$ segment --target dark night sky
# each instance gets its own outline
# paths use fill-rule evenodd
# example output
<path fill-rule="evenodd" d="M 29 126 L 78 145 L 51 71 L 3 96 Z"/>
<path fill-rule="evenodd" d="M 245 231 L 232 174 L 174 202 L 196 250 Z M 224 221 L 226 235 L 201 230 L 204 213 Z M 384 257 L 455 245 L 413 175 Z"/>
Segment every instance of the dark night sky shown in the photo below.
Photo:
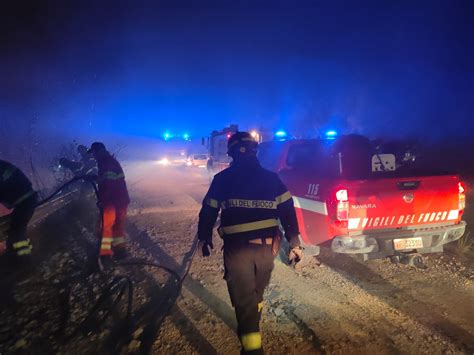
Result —
<path fill-rule="evenodd" d="M 166 130 L 202 135 L 231 123 L 238 123 L 244 128 L 263 125 L 273 129 L 284 128 L 299 132 L 333 127 L 345 132 L 357 131 L 369 135 L 425 136 L 438 137 L 446 134 L 473 137 L 474 89 L 474 3 L 470 1 L 210 1 L 131 1 L 45 1 L 15 2 L 0 9 L 0 115 L 3 130 L 24 130 L 35 119 L 38 131 L 75 137 L 99 137 L 103 135 L 126 135 L 158 137 Z"/>

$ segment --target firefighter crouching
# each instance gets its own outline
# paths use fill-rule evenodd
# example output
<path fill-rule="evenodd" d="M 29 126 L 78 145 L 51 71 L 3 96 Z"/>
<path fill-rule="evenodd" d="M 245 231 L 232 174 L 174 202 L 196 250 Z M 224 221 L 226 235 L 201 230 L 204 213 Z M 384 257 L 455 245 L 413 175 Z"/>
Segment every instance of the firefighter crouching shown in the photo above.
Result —
<path fill-rule="evenodd" d="M 202 246 L 203 256 L 209 256 L 209 246 L 212 250 L 212 230 L 221 209 L 221 223 L 218 231 L 224 242 L 224 254 L 225 278 L 238 323 L 238 331 L 243 353 L 263 354 L 261 335 L 259 325 L 262 312 L 264 290 L 269 283 L 274 264 L 274 258 L 279 249 L 279 221 L 283 227 L 290 246 L 289 260 L 300 261 L 303 256 L 300 244 L 296 215 L 291 195 L 277 175 L 261 167 L 256 156 L 258 143 L 246 132 L 237 132 L 228 140 L 228 155 L 233 158 L 231 166 L 215 176 L 206 195 L 199 215 L 198 236 Z"/>
<path fill-rule="evenodd" d="M 109 267 L 113 256 L 117 259 L 121 259 L 126 257 L 125 223 L 127 212 L 127 208 L 130 201 L 125 180 L 124 172 L 116 159 L 106 149 L 103 143 L 94 142 L 88 152 L 92 154 L 97 162 L 98 172 L 97 180 L 98 186 L 98 205 L 101 211 L 102 219 L 102 232 L 100 250 L 99 266 L 103 269 Z"/>
<path fill-rule="evenodd" d="M 1 259 L 9 266 L 16 267 L 20 267 L 29 266 L 32 249 L 31 243 L 27 236 L 27 226 L 33 215 L 37 202 L 37 193 L 33 190 L 31 182 L 22 171 L 15 166 L 8 162 L 0 160 L 0 203 L 13 210 L 11 214 L 6 233 L 7 237 L 5 246 L 6 250 Z"/>

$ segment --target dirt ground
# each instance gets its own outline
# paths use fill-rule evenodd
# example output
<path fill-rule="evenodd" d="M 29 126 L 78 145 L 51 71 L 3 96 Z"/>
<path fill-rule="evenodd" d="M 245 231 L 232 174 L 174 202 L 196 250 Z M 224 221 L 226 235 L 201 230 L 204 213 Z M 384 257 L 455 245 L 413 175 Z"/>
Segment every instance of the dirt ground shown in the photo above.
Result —
<path fill-rule="evenodd" d="M 312 259 L 299 274 L 277 258 L 270 285 L 266 291 L 262 323 L 263 343 L 266 354 L 418 353 L 433 354 L 470 354 L 474 352 L 474 268 L 471 259 L 449 253 L 425 256 L 426 269 L 391 263 L 387 260 L 364 262 L 354 257 L 334 255 L 323 249 L 319 258 L 320 266 Z M 54 312 L 57 294 L 42 286 L 33 291 L 34 282 L 53 283 L 57 275 L 69 272 L 92 252 L 94 241 L 94 219 L 88 207 L 74 219 L 74 223 L 64 223 L 72 211 L 63 211 L 64 215 L 45 221 L 40 230 L 33 231 L 36 242 L 44 236 L 46 225 L 56 226 L 54 239 L 59 245 L 52 249 L 42 243 L 39 249 L 42 259 L 32 282 L 15 287 L 15 310 L 3 308 L 0 320 L 0 353 L 18 352 L 33 353 L 63 352 L 100 353 L 117 352 L 112 343 L 120 343 L 118 353 L 196 354 L 239 354 L 239 343 L 235 333 L 236 323 L 223 275 L 222 244 L 218 236 L 214 236 L 215 246 L 210 258 L 204 258 L 197 252 L 180 293 L 176 282 L 169 274 L 152 267 L 117 267 L 113 275 L 124 274 L 133 281 L 134 289 L 133 321 L 126 332 L 115 332 L 114 325 L 119 324 L 119 317 L 113 318 L 96 329 L 91 329 L 68 342 L 61 342 L 38 326 L 57 329 L 61 316 Z M 160 263 L 182 274 L 190 257 L 189 252 L 195 236 L 200 203 L 210 181 L 205 170 L 163 167 L 149 161 L 124 164 L 132 200 L 129 212 L 128 231 L 132 256 Z M 77 321 L 91 308 L 85 296 L 74 303 Z M 105 280 L 93 275 L 89 280 L 96 301 Z M 47 316 L 17 320 L 18 315 L 33 311 Z M 42 304 L 41 309 L 34 308 L 31 303 Z"/>
<path fill-rule="evenodd" d="M 324 249 L 319 258 L 322 266 L 313 261 L 299 274 L 277 259 L 271 282 L 266 293 L 262 327 L 265 350 L 269 353 L 333 353 L 469 353 L 474 351 L 474 271 L 471 265 L 450 254 L 434 255 L 425 258 L 426 270 L 404 265 L 395 265 L 386 260 L 364 262 L 352 257 L 332 254 Z M 236 324 L 223 276 L 221 240 L 215 235 L 216 246 L 210 258 L 196 257 L 179 299 L 171 314 L 164 323 L 153 346 L 153 353 L 239 353 L 239 344 L 234 332 Z M 206 174 L 191 176 L 187 174 L 183 181 L 178 170 L 174 179 L 162 179 L 161 184 L 170 184 L 160 196 L 146 195 L 153 200 L 161 200 L 159 210 L 144 206 L 145 213 L 130 218 L 140 230 L 149 230 L 150 237 L 169 255 L 183 255 L 189 246 L 195 231 L 200 202 L 207 186 Z M 141 188 L 149 189 L 138 184 L 135 193 L 140 201 Z"/>

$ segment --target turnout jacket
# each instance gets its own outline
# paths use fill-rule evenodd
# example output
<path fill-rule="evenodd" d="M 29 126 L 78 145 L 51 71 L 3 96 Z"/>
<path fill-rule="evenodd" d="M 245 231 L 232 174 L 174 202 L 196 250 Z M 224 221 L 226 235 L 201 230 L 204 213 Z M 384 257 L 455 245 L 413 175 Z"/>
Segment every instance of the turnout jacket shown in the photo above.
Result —
<path fill-rule="evenodd" d="M 198 238 L 203 241 L 212 241 L 212 232 L 220 209 L 221 213 L 220 225 L 218 230 L 224 242 L 243 241 L 260 238 L 274 237 L 278 232 L 280 222 L 285 232 L 285 236 L 292 247 L 299 246 L 299 233 L 293 201 L 290 193 L 276 174 L 261 167 L 256 157 L 252 157 L 233 162 L 230 167 L 215 175 L 210 187 L 203 201 L 199 216 L 198 233 Z"/>
<path fill-rule="evenodd" d="M 123 171 L 119 163 L 110 153 L 107 152 L 97 159 L 98 175 L 98 198 L 101 205 L 105 206 L 126 207 L 130 201 Z"/>
<path fill-rule="evenodd" d="M 6 161 L 0 160 L 0 202 L 9 208 L 14 208 L 35 194 L 30 181 L 22 171 L 12 164 Z"/>

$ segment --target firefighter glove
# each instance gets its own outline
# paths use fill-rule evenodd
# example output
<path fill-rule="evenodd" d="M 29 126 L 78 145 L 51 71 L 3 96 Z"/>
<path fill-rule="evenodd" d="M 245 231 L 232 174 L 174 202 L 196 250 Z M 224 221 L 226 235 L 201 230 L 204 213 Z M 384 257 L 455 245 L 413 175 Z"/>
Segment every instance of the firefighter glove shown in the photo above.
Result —
<path fill-rule="evenodd" d="M 207 257 L 210 256 L 210 253 L 209 246 L 211 250 L 212 248 L 213 250 L 213 245 L 212 241 L 201 241 L 202 245 L 202 253 L 203 257 Z"/>
<path fill-rule="evenodd" d="M 299 246 L 297 246 L 292 248 L 291 248 L 288 255 L 288 260 L 290 265 L 292 264 L 295 266 L 302 261 L 303 257 L 303 248 Z"/>

